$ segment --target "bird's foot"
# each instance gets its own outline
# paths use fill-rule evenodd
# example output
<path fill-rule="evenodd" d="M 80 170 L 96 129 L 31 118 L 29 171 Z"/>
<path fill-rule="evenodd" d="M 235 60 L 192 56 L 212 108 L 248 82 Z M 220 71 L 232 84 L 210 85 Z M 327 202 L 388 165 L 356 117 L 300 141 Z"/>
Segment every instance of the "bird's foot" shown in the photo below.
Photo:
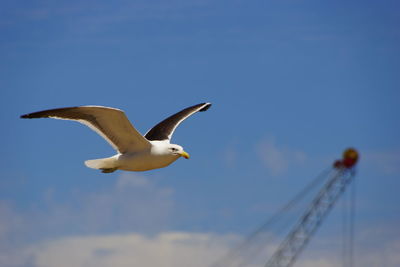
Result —
<path fill-rule="evenodd" d="M 102 173 L 111 173 L 117 170 L 117 168 L 101 168 L 100 171 L 101 169 Z"/>

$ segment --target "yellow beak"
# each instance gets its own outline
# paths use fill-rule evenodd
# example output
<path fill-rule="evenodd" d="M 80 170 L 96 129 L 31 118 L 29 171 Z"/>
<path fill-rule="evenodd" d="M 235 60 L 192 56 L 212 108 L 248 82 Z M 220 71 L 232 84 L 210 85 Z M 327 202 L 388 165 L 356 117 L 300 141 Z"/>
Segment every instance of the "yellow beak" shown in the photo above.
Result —
<path fill-rule="evenodd" d="M 190 156 L 187 152 L 183 151 L 182 151 L 180 155 L 185 158 L 188 159 L 190 158 Z"/>

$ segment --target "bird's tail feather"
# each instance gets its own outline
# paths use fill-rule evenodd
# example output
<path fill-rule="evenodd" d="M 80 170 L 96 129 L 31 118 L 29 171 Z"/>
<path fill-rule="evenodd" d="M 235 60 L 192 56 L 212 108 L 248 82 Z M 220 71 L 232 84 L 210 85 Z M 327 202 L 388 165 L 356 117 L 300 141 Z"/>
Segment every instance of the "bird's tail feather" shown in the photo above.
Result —
<path fill-rule="evenodd" d="M 91 160 L 87 160 L 85 161 L 85 165 L 90 168 L 97 169 L 103 169 L 101 170 L 108 169 L 112 169 L 117 168 L 116 164 L 116 160 L 115 157 L 111 157 L 107 158 L 104 158 Z"/>

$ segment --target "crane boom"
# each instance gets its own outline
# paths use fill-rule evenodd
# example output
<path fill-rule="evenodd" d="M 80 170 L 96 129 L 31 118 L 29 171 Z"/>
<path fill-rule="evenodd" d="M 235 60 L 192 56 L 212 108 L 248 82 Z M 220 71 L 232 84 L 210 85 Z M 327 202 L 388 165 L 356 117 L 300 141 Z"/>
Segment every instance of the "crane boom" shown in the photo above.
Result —
<path fill-rule="evenodd" d="M 340 196 L 345 190 L 347 185 L 352 181 L 355 175 L 355 170 L 339 164 L 343 163 L 340 161 L 333 175 L 319 192 L 299 221 L 266 264 L 265 267 L 289 267 L 293 265 L 296 259 L 307 244 L 324 219 L 330 211 Z M 343 161 L 345 165 L 347 161 Z"/>

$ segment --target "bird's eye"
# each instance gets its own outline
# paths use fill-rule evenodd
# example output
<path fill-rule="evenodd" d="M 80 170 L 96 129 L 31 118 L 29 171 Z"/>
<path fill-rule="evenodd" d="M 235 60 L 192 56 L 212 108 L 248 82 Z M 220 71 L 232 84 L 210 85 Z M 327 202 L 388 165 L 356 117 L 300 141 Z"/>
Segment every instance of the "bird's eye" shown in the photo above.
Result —
<path fill-rule="evenodd" d="M 171 151 L 175 152 L 179 150 L 175 148 L 171 148 Z"/>

